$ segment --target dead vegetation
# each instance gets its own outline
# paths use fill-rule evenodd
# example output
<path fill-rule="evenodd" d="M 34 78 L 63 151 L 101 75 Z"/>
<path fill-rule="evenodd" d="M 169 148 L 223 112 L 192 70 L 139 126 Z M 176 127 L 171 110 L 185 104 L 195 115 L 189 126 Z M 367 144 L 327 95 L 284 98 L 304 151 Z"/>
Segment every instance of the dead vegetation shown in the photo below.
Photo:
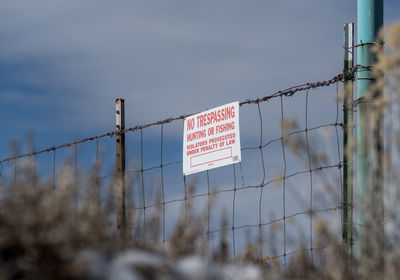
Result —
<path fill-rule="evenodd" d="M 301 252 L 292 257 L 285 270 L 280 261 L 266 254 L 260 260 L 257 242 L 250 243 L 237 259 L 237 263 L 233 265 L 233 261 L 226 236 L 222 233 L 219 245 L 211 252 L 206 252 L 205 247 L 206 242 L 203 234 L 206 223 L 204 213 L 194 214 L 189 201 L 187 217 L 180 216 L 166 247 L 158 238 L 160 233 L 160 211 L 156 211 L 145 226 L 150 231 L 140 240 L 135 235 L 142 230 L 142 224 L 136 219 L 134 211 L 129 212 L 128 236 L 122 239 L 116 230 L 114 197 L 110 197 L 106 203 L 99 206 L 96 180 L 90 177 L 80 185 L 85 187 L 82 199 L 76 204 L 74 184 L 68 179 L 72 170 L 66 165 L 57 181 L 57 189 L 53 190 L 51 183 L 33 176 L 31 163 L 26 162 L 16 184 L 2 181 L 1 185 L 0 222 L 0 279 L 353 279 L 376 279 L 380 278 L 397 279 L 399 274 L 399 224 L 396 201 L 399 197 L 398 186 L 398 148 L 385 154 L 384 169 L 387 179 L 389 197 L 386 201 L 388 207 L 385 219 L 389 225 L 385 237 L 385 248 L 374 248 L 380 252 L 372 253 L 368 259 L 362 261 L 372 267 L 376 267 L 376 257 L 384 252 L 385 260 L 380 269 L 359 275 L 358 258 L 352 260 L 344 249 L 341 241 L 328 228 L 322 221 L 315 224 L 318 247 L 326 246 L 317 265 L 312 265 L 308 252 Z M 374 68 L 374 73 L 378 77 L 377 86 L 391 92 L 389 101 L 385 95 L 374 104 L 376 110 L 385 111 L 392 105 L 399 113 L 400 87 L 400 23 L 389 28 L 384 32 L 387 52 L 378 52 L 378 62 Z M 298 157 L 303 157 L 305 149 L 304 142 L 296 140 L 289 143 Z M 396 122 L 392 127 L 391 144 L 398 145 L 400 132 L 397 120 L 390 120 Z M 316 162 L 325 161 L 325 153 L 318 153 L 311 159 Z M 276 239 L 272 238 L 271 251 Z M 211 257 L 206 261 L 206 253 Z M 225 223 L 223 214 L 221 224 Z"/>

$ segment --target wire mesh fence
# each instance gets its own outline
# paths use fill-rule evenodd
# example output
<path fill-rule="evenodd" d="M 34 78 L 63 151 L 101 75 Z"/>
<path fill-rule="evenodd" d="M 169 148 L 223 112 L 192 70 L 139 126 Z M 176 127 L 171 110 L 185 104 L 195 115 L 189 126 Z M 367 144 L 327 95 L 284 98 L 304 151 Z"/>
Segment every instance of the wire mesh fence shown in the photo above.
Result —
<path fill-rule="evenodd" d="M 133 238 L 137 240 L 145 239 L 154 229 L 151 222 L 157 217 L 158 221 L 157 240 L 167 247 L 175 224 L 181 219 L 188 224 L 196 213 L 204 216 L 204 230 L 198 233 L 204 236 L 206 255 L 210 255 L 219 240 L 223 237 L 230 245 L 233 260 L 237 260 L 250 244 L 257 244 L 256 252 L 260 261 L 268 257 L 280 260 L 286 266 L 291 256 L 301 252 L 308 254 L 312 262 L 328 244 L 319 244 L 316 239 L 315 226 L 318 219 L 329 221 L 340 237 L 342 200 L 342 117 L 341 84 L 346 77 L 352 79 L 358 66 L 325 81 L 304 84 L 286 89 L 264 97 L 240 102 L 240 125 L 242 161 L 236 164 L 202 172 L 194 175 L 184 176 L 182 170 L 182 130 L 184 118 L 193 114 L 183 115 L 118 131 L 114 131 L 37 151 L 14 156 L 1 160 L 1 180 L 18 184 L 19 172 L 25 172 L 27 165 L 31 166 L 32 174 L 23 174 L 31 177 L 33 181 L 47 177 L 53 190 L 57 191 L 57 182 L 62 172 L 62 167 L 68 165 L 76 190 L 74 204 L 78 208 L 85 175 L 90 173 L 96 183 L 97 203 L 103 208 L 112 191 L 110 187 L 118 175 L 115 171 L 115 136 L 123 133 L 126 137 L 126 155 L 128 163 L 124 176 L 127 183 L 126 200 L 128 219 L 134 219 L 139 229 L 131 229 L 134 233 Z"/>

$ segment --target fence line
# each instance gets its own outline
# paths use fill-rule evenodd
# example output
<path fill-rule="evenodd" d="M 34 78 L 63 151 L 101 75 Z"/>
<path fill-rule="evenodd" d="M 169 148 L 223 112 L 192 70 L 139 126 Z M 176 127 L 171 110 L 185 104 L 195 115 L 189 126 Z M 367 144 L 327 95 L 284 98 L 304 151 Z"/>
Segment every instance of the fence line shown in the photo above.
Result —
<path fill-rule="evenodd" d="M 140 130 L 140 169 L 126 170 L 125 174 L 138 174 L 141 182 L 140 186 L 142 194 L 141 199 L 142 206 L 131 206 L 131 210 L 139 210 L 143 212 L 142 231 L 142 237 L 145 238 L 146 232 L 146 211 L 150 208 L 162 208 L 161 239 L 163 246 L 168 242 L 166 230 L 166 205 L 179 202 L 184 202 L 184 221 L 188 223 L 188 209 L 190 201 L 202 197 L 208 197 L 207 220 L 207 232 L 201 233 L 207 237 L 207 252 L 209 252 L 210 240 L 211 235 L 228 231 L 232 231 L 233 255 L 235 262 L 237 257 L 237 238 L 235 231 L 248 228 L 256 228 L 260 237 L 258 243 L 258 257 L 261 263 L 264 255 L 263 245 L 264 228 L 269 225 L 283 223 L 283 249 L 282 254 L 276 254 L 273 258 L 283 258 L 283 263 L 286 267 L 288 256 L 301 252 L 309 252 L 311 261 L 314 262 L 314 252 L 321 250 L 326 247 L 314 247 L 313 229 L 314 215 L 343 209 L 341 202 L 336 205 L 318 209 L 313 208 L 313 197 L 314 177 L 317 172 L 330 169 L 338 169 L 340 181 L 340 191 L 342 191 L 342 184 L 341 169 L 343 164 L 340 154 L 340 145 L 338 127 L 344 127 L 343 123 L 339 123 L 339 100 L 336 98 L 336 114 L 335 121 L 309 127 L 309 90 L 336 85 L 336 96 L 339 92 L 338 84 L 346 79 L 353 79 L 358 69 L 366 67 L 358 65 L 337 75 L 328 80 L 302 84 L 288 88 L 260 98 L 250 99 L 240 102 L 240 106 L 253 104 L 257 106 L 258 118 L 260 125 L 260 136 L 257 146 L 242 147 L 241 151 L 259 151 L 260 163 L 262 170 L 262 177 L 261 182 L 254 184 L 245 184 L 242 163 L 232 165 L 233 187 L 216 190 L 211 189 L 209 171 L 205 172 L 207 179 L 207 192 L 192 195 L 187 187 L 186 176 L 183 176 L 183 198 L 168 199 L 165 194 L 164 168 L 169 166 L 182 164 L 182 160 L 166 162 L 163 161 L 164 141 L 164 124 L 183 119 L 194 114 L 187 114 L 162 120 L 117 131 L 113 131 L 48 148 L 35 152 L 13 156 L 0 160 L 1 163 L 14 161 L 14 174 L 16 182 L 17 165 L 16 161 L 21 158 L 34 156 L 36 169 L 36 156 L 46 152 L 53 152 L 53 187 L 56 188 L 56 151 L 63 148 L 74 146 L 75 155 L 74 162 L 74 179 L 77 186 L 77 146 L 85 142 L 96 140 L 96 179 L 98 183 L 106 178 L 116 176 L 116 173 L 100 176 L 99 167 L 99 145 L 98 140 L 105 137 L 123 134 Z M 310 147 L 309 132 L 328 127 L 334 128 L 336 133 L 337 155 L 338 157 L 335 164 L 315 166 L 315 155 Z M 238 192 L 252 189 L 259 190 L 258 211 L 258 224 L 236 224 L 235 215 L 237 208 L 236 203 Z M 305 91 L 305 102 L 304 129 L 287 132 L 285 125 L 284 97 L 289 97 L 301 91 Z M 264 142 L 263 131 L 263 116 L 259 104 L 280 97 L 280 118 L 282 123 L 279 137 Z M 223 226 L 217 229 L 211 229 L 211 211 L 210 207 L 211 197 L 221 193 L 232 193 L 232 208 L 231 227 Z M 288 189 L 286 179 L 309 173 L 309 202 L 301 201 L 301 196 L 297 193 L 293 195 L 302 205 L 309 205 L 308 210 L 288 214 L 287 209 L 287 191 L 296 192 L 294 188 Z M 305 147 L 307 162 L 307 169 L 294 172 L 287 174 L 287 156 L 286 152 L 287 140 L 290 136 L 297 136 L 302 134 L 305 136 Z M 309 240 L 310 246 L 306 248 L 291 250 L 288 241 L 287 221 L 298 216 L 309 216 Z M 143 129 L 154 126 L 160 126 L 160 163 L 144 169 L 143 142 Z M 263 193 L 265 188 L 274 183 L 282 183 L 282 217 L 263 221 Z M 280 142 L 283 163 L 282 176 L 268 180 L 264 158 L 264 149 L 275 142 Z M 160 169 L 161 193 L 161 203 L 146 204 L 144 172 Z M 242 180 L 241 187 L 236 178 L 239 174 Z M 363 101 L 357 99 L 354 104 Z M 78 199 L 76 195 L 76 206 Z"/>

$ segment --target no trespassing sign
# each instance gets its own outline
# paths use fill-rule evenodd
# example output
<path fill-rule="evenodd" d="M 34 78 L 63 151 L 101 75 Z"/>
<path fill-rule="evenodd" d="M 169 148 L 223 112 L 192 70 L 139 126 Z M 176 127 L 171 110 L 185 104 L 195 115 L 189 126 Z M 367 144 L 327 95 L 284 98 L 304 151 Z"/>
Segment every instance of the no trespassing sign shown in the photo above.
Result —
<path fill-rule="evenodd" d="M 233 102 L 198 114 L 187 117 L 184 121 L 183 146 L 183 174 L 187 175 L 214 168 L 236 163 L 241 161 L 240 139 L 239 128 L 239 102 Z"/>

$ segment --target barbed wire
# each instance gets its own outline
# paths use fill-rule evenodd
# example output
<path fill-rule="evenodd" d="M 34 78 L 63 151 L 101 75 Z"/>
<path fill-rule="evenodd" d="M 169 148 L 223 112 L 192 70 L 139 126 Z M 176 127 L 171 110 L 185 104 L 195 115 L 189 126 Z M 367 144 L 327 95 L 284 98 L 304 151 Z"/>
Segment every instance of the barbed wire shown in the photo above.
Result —
<path fill-rule="evenodd" d="M 248 104 L 256 104 L 268 101 L 274 98 L 285 96 L 293 96 L 296 92 L 305 91 L 310 89 L 314 89 L 322 87 L 326 87 L 335 83 L 344 81 L 344 79 L 353 79 L 358 69 L 372 69 L 368 66 L 357 65 L 351 69 L 347 69 L 341 73 L 327 80 L 308 83 L 305 83 L 287 88 L 261 98 L 252 99 L 248 99 L 239 103 L 240 106 Z M 89 137 L 55 146 L 50 147 L 37 151 L 13 156 L 2 159 L 0 163 L 15 160 L 21 158 L 35 156 L 40 154 L 57 150 L 86 142 L 108 137 L 113 137 L 113 136 L 144 129 L 153 126 L 157 126 L 169 123 L 178 120 L 182 120 L 197 113 L 182 114 L 176 117 L 172 117 L 162 120 L 142 125 L 139 125 L 122 130 L 116 131 L 112 131 L 95 136 Z"/>
<path fill-rule="evenodd" d="M 361 43 L 351 46 L 352 47 L 343 46 L 344 49 L 354 49 L 356 48 L 365 46 L 370 45 L 375 45 L 379 47 L 383 47 L 384 46 L 384 42 L 362 42 L 361 40 Z"/>

